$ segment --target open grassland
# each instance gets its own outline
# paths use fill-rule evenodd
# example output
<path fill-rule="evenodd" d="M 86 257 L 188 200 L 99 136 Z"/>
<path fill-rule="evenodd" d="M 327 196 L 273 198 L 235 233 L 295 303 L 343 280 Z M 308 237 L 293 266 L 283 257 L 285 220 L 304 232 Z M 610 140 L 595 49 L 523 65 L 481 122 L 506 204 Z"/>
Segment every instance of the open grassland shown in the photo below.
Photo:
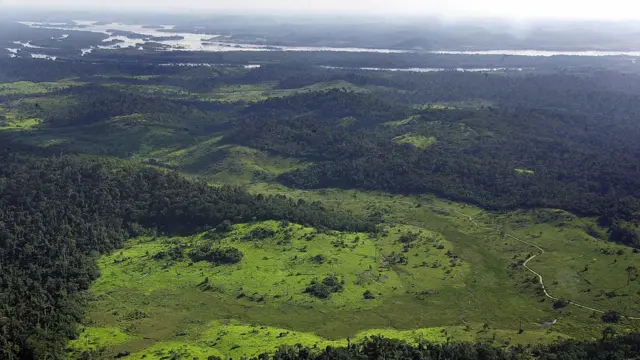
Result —
<path fill-rule="evenodd" d="M 426 137 L 421 135 L 415 134 L 405 134 L 394 138 L 394 141 L 401 144 L 408 144 L 413 146 L 417 148 L 424 149 L 436 143 L 436 137 Z"/>
<path fill-rule="evenodd" d="M 74 86 L 78 86 L 84 84 L 81 82 L 70 80 L 62 80 L 55 82 L 32 82 L 24 81 L 8 83 L 0 83 L 0 96 L 17 95 L 27 95 L 46 94 L 54 91 L 61 90 Z"/>
<path fill-rule="evenodd" d="M 535 171 L 528 169 L 517 168 L 513 170 L 520 174 L 527 175 L 533 175 Z"/>
<path fill-rule="evenodd" d="M 105 86 L 111 87 L 140 94 L 152 96 L 162 96 L 171 99 L 180 99 L 219 102 L 256 102 L 266 100 L 270 98 L 291 96 L 297 94 L 318 91 L 325 91 L 335 89 L 342 89 L 357 92 L 369 92 L 373 87 L 358 86 L 342 80 L 317 83 L 312 85 L 289 89 L 284 89 L 278 88 L 278 82 L 269 82 L 254 84 L 220 84 L 215 86 L 210 90 L 193 91 L 176 85 L 159 84 L 155 83 L 145 84 L 129 84 L 116 81 L 118 79 L 110 79 L 114 82 L 106 82 Z M 149 80 L 154 78 L 139 80 Z"/>
<path fill-rule="evenodd" d="M 413 341 L 479 340 L 506 346 L 553 341 L 564 337 L 597 338 L 605 326 L 597 314 L 571 305 L 555 310 L 550 299 L 544 297 L 534 276 L 521 266 L 537 249 L 509 238 L 506 233 L 543 247 L 547 251 L 528 264 L 544 276 L 547 287 L 553 295 L 600 309 L 620 311 L 623 315 L 638 316 L 640 283 L 627 280 L 626 266 L 640 264 L 639 258 L 630 249 L 595 238 L 606 236 L 589 218 L 579 218 L 560 210 L 539 210 L 494 214 L 469 205 L 440 200 L 432 196 L 412 197 L 342 190 L 303 191 L 255 181 L 249 188 L 256 193 L 281 194 L 367 215 L 383 215 L 386 224 L 380 234 L 356 234 L 320 231 L 294 224 L 270 222 L 237 225 L 225 235 L 200 234 L 182 238 L 142 237 L 100 261 L 102 277 L 91 288 L 95 298 L 88 314 L 89 334 L 71 343 L 76 355 L 102 341 L 91 337 L 91 331 L 111 331 L 103 348 L 105 357 L 125 351 L 134 359 L 158 359 L 168 356 L 187 358 L 213 356 L 234 358 L 268 352 L 282 345 L 300 344 L 322 348 L 378 334 Z M 187 258 L 154 260 L 154 255 L 180 246 L 184 254 L 204 243 L 239 249 L 245 255 L 239 264 L 216 266 Z M 345 282 L 342 291 L 320 300 L 305 292 L 311 281 L 335 274 Z M 615 328 L 622 332 L 639 328 L 636 320 L 625 320 Z M 257 229 L 268 230 L 269 237 L 256 241 L 251 235 Z M 557 324 L 544 330 L 540 324 L 557 318 Z M 242 159 L 254 151 L 240 148 Z M 363 297 L 367 289 L 374 296 L 370 300 Z M 616 296 L 604 294 L 616 290 Z"/>
<path fill-rule="evenodd" d="M 41 123 L 40 119 L 27 116 L 21 116 L 15 111 L 8 109 L 0 104 L 0 131 L 14 131 L 27 130 L 32 129 Z"/>
<path fill-rule="evenodd" d="M 329 206 L 334 206 L 361 214 L 384 213 L 390 222 L 410 224 L 436 230 L 448 237 L 461 252 L 462 258 L 469 257 L 472 267 L 480 265 L 481 271 L 471 271 L 477 278 L 467 283 L 467 290 L 479 286 L 478 290 L 484 293 L 500 282 L 504 282 L 517 289 L 520 294 L 527 294 L 538 303 L 531 307 L 539 309 L 552 308 L 551 300 L 543 296 L 536 277 L 521 266 L 524 261 L 539 252 L 536 248 L 513 239 L 508 234 L 522 240 L 542 247 L 546 252 L 536 258 L 528 265 L 544 276 L 545 285 L 553 296 L 605 311 L 613 310 L 628 316 L 640 317 L 640 282 L 629 278 L 628 267 L 640 267 L 640 256 L 630 248 L 606 241 L 607 234 L 595 224 L 595 219 L 577 217 L 564 211 L 543 209 L 508 213 L 504 215 L 494 214 L 472 206 L 443 201 L 428 196 L 418 197 L 391 196 L 386 194 L 336 190 L 304 191 L 287 189 L 278 185 L 257 184 L 253 187 L 256 192 L 280 193 L 304 198 L 309 201 L 322 200 Z M 553 311 L 550 316 L 567 319 L 565 323 L 559 322 L 556 328 L 577 329 L 584 329 L 583 325 L 599 318 L 600 314 L 572 306 Z M 637 321 L 630 319 L 628 325 L 637 329 Z M 511 311 L 507 307 L 501 307 L 502 315 Z M 469 221 L 468 215 L 472 217 L 482 228 Z M 596 321 L 591 330 L 602 328 Z M 496 288 L 497 294 L 509 290 Z M 489 305 L 488 312 L 496 312 Z M 469 241 L 475 237 L 477 242 Z"/>
<path fill-rule="evenodd" d="M 442 234 L 408 225 L 393 226 L 376 235 L 333 232 L 326 233 L 294 224 L 265 222 L 235 226 L 229 233 L 206 233 L 184 238 L 144 237 L 128 244 L 126 248 L 102 259 L 100 265 L 102 276 L 91 289 L 95 297 L 89 315 L 91 325 L 80 339 L 72 342 L 71 348 L 77 351 L 103 345 L 109 353 L 125 351 L 133 353 L 133 358 L 158 358 L 175 353 L 190 357 L 208 355 L 235 357 L 271 351 L 280 345 L 302 344 L 320 347 L 345 344 L 348 337 L 354 340 L 377 334 L 414 341 L 424 339 L 438 342 L 450 339 L 495 341 L 506 344 L 552 341 L 565 335 L 552 329 L 542 331 L 532 319 L 522 325 L 528 331 L 518 335 L 516 329 L 495 328 L 480 314 L 473 315 L 452 306 L 458 296 L 470 299 L 465 286 L 473 266 L 457 254 L 455 246 Z M 205 261 L 195 262 L 184 254 L 204 244 L 238 249 L 245 255 L 239 264 L 215 266 Z M 344 289 L 322 300 L 304 291 L 314 279 L 320 279 L 335 273 L 344 283 Z M 172 258 L 160 254 L 169 254 L 180 248 L 183 255 Z M 270 234 L 268 238 L 257 239 L 255 234 Z M 364 295 L 367 290 L 374 296 L 367 300 Z M 109 334 L 106 340 L 95 332 Z M 121 329 L 123 336 L 113 328 Z"/>

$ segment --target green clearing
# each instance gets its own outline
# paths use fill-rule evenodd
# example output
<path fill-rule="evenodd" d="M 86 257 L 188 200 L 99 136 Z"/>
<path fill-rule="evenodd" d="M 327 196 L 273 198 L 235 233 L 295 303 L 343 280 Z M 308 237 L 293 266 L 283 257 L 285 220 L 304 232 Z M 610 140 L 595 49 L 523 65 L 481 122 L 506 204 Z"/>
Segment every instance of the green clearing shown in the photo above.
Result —
<path fill-rule="evenodd" d="M 195 338 L 188 341 L 169 341 L 155 344 L 134 353 L 127 358 L 136 359 L 158 359 L 168 356 L 178 355 L 184 358 L 219 356 L 223 358 L 237 358 L 255 356 L 267 352 L 271 352 L 279 346 L 294 346 L 299 344 L 313 348 L 320 349 L 330 346 L 347 346 L 347 339 L 329 340 L 310 333 L 300 332 L 265 326 L 253 325 L 245 325 L 232 320 L 210 322 L 205 329 Z M 461 327 L 438 327 L 406 331 L 401 331 L 390 329 L 373 329 L 361 332 L 349 339 L 356 342 L 371 336 L 382 336 L 400 339 L 413 343 L 426 340 L 437 343 L 442 343 L 453 337 L 460 339 L 487 341 L 499 341 L 503 344 L 514 345 L 535 341 L 540 342 L 549 342 L 559 339 L 556 334 L 537 331 L 521 336 L 515 336 L 495 330 L 483 329 L 474 332 Z"/>
<path fill-rule="evenodd" d="M 357 86 L 343 80 L 335 81 L 323 82 L 299 88 L 287 89 L 281 89 L 277 88 L 277 82 L 269 82 L 254 84 L 244 84 L 218 85 L 213 91 L 205 92 L 200 92 L 190 91 L 181 87 L 173 85 L 146 84 L 138 85 L 126 84 L 118 82 L 113 82 L 105 84 L 106 86 L 150 96 L 163 96 L 170 99 L 183 99 L 205 101 L 227 102 L 231 103 L 236 102 L 256 102 L 266 100 L 270 98 L 290 96 L 300 93 L 305 93 L 317 91 L 325 91 L 335 89 L 343 89 L 355 92 L 368 92 L 369 88 Z M 144 78 L 138 80 L 148 80 L 154 78 Z"/>
<path fill-rule="evenodd" d="M 95 298 L 89 312 L 89 319 L 105 328 L 117 327 L 131 336 L 130 341 L 108 344 L 109 352 L 130 351 L 135 359 L 144 356 L 155 358 L 175 352 L 190 356 L 222 354 L 228 358 L 274 350 L 279 345 L 303 344 L 313 346 L 344 344 L 347 336 L 355 340 L 377 334 L 414 341 L 418 339 L 437 341 L 474 339 L 507 343 L 549 342 L 565 335 L 552 330 L 536 330 L 534 322 L 526 324 L 528 331 L 520 335 L 509 329 L 486 329 L 482 321 L 463 314 L 449 325 L 437 326 L 428 318 L 463 293 L 472 266 L 464 260 L 457 259 L 452 267 L 454 246 L 440 234 L 408 225 L 389 228 L 380 237 L 334 232 L 326 234 L 294 224 L 265 222 L 235 226 L 232 232 L 217 236 L 208 233 L 186 238 L 141 238 L 128 244 L 124 249 L 100 260 L 101 278 L 91 287 Z M 222 247 L 233 246 L 245 253 L 242 262 L 236 265 L 214 266 L 206 262 L 193 263 L 187 258 L 154 260 L 155 255 L 180 246 L 185 253 L 204 242 Z M 314 278 L 320 278 L 335 272 L 345 281 L 344 290 L 323 301 L 305 293 L 305 289 Z M 404 254 L 401 236 L 411 233 L 419 234 L 408 252 Z M 274 231 L 275 235 L 262 240 L 248 239 L 258 229 Z M 408 264 L 396 264 L 389 260 L 394 252 L 408 256 Z M 412 314 L 420 314 L 417 328 L 407 324 L 416 317 Z M 365 300 L 363 294 L 368 289 L 376 298 Z M 80 339 L 71 345 L 78 348 L 87 341 Z M 416 313 L 406 313 L 406 306 L 416 307 Z M 448 300 L 437 300 L 444 293 Z"/>
<path fill-rule="evenodd" d="M 365 87 L 361 87 L 342 80 L 336 81 L 323 82 L 299 88 L 289 89 L 276 89 L 277 82 L 245 85 L 228 85 L 220 86 L 211 93 L 203 94 L 202 99 L 211 100 L 226 102 L 234 102 L 238 101 L 253 102 L 262 101 L 270 98 L 291 96 L 295 94 L 336 89 L 343 89 L 355 92 L 365 92 L 370 91 Z"/>
<path fill-rule="evenodd" d="M 411 115 L 411 116 L 405 119 L 397 121 L 393 121 L 385 123 L 383 124 L 387 126 L 397 127 L 401 126 L 414 124 L 420 120 L 420 116 L 418 115 Z"/>
<path fill-rule="evenodd" d="M 121 328 L 109 327 L 100 328 L 94 327 L 81 327 L 79 337 L 73 341 L 69 343 L 69 348 L 73 351 L 77 351 L 96 350 L 110 346 L 116 346 L 120 344 L 125 343 L 134 339 L 135 338 L 122 332 Z"/>
<path fill-rule="evenodd" d="M 62 80 L 55 82 L 35 82 L 23 81 L 8 83 L 0 83 L 0 96 L 17 95 L 29 95 L 44 94 L 68 88 L 74 86 L 84 85 L 84 83 L 71 80 Z"/>
<path fill-rule="evenodd" d="M 27 130 L 32 129 L 41 124 L 41 120 L 35 118 L 21 119 L 17 119 L 7 116 L 6 116 L 4 121 L 0 121 L 0 131 L 6 131 Z"/>
<path fill-rule="evenodd" d="M 397 143 L 404 144 L 408 144 L 421 149 L 425 149 L 432 145 L 436 143 L 436 137 L 428 137 L 416 134 L 404 134 L 393 139 Z"/>
<path fill-rule="evenodd" d="M 311 164 L 295 159 L 276 156 L 269 156 L 264 153 L 254 149 L 240 146 L 235 146 L 226 149 L 226 155 L 222 160 L 208 168 L 208 172 L 210 179 L 217 183 L 224 183 L 247 184 L 271 179 L 285 172 L 305 167 Z"/>
<path fill-rule="evenodd" d="M 427 104 L 420 107 L 423 110 L 453 110 L 457 109 L 457 107 L 453 105 L 442 103 L 436 103 L 434 104 Z"/>
<path fill-rule="evenodd" d="M 617 297 L 604 299 L 601 289 L 618 288 L 626 284 L 626 265 L 640 265 L 640 260 L 625 247 L 597 240 L 584 232 L 595 221 L 554 210 L 521 211 L 498 215 L 471 206 L 440 200 L 432 196 L 409 197 L 341 190 L 303 191 L 265 183 L 254 183 L 250 188 L 256 193 L 283 194 L 364 214 L 382 213 L 388 224 L 379 236 L 334 232 L 324 233 L 294 224 L 284 226 L 277 222 L 237 225 L 232 232 L 212 241 L 207 233 L 184 238 L 140 238 L 100 262 L 102 276 L 91 288 L 96 299 L 91 306 L 87 317 L 99 327 L 118 328 L 132 338 L 127 342 L 106 346 L 106 355 L 128 350 L 133 358 L 157 358 L 176 353 L 188 358 L 214 355 L 227 358 L 272 351 L 280 345 L 300 344 L 322 347 L 377 334 L 408 340 L 425 339 L 433 341 L 468 340 L 489 341 L 502 346 L 555 341 L 559 337 L 597 338 L 604 324 L 590 312 L 573 306 L 554 311 L 550 301 L 539 295 L 531 273 L 514 264 L 537 252 L 534 248 L 502 236 L 502 231 L 544 247 L 548 251 L 529 264 L 542 274 L 552 294 L 593 307 L 618 310 L 627 315 L 640 316 L 637 305 L 640 283 L 633 282 Z M 204 242 L 236 247 L 244 253 L 242 263 L 217 267 L 204 262 L 152 260 L 154 254 L 181 244 L 185 251 Z M 345 280 L 344 290 L 324 301 L 303 293 L 311 280 L 335 273 Z M 257 228 L 270 229 L 278 234 L 260 241 L 247 241 L 244 236 Z M 589 263 L 588 278 L 594 290 L 587 292 L 583 290 L 584 279 L 575 277 Z M 401 236 L 417 232 L 419 240 L 405 252 Z M 407 264 L 390 264 L 387 260 L 393 252 L 407 256 Z M 639 328 L 636 322 L 628 320 L 616 326 L 621 331 Z M 558 324 L 546 330 L 540 329 L 539 323 L 558 318 Z M 365 300 L 362 293 L 370 289 L 376 299 Z M 466 216 L 483 225 L 496 229 L 490 230 L 478 228 Z M 324 255 L 322 263 L 314 262 L 315 255 Z M 207 290 L 201 285 L 207 277 Z M 521 325 L 524 333 L 518 334 Z"/>
<path fill-rule="evenodd" d="M 514 169 L 517 173 L 525 175 L 530 175 L 534 174 L 534 171 L 532 170 L 519 168 L 515 168 L 517 169 Z"/>
<path fill-rule="evenodd" d="M 263 84 L 237 85 L 224 85 L 216 88 L 214 92 L 206 94 L 203 96 L 209 99 L 218 101 L 229 102 L 243 101 L 252 102 L 265 100 L 271 96 L 272 96 L 271 91 L 275 85 L 274 83 L 267 83 Z"/>
<path fill-rule="evenodd" d="M 104 85 L 141 94 L 155 96 L 160 95 L 164 96 L 168 98 L 177 99 L 187 99 L 191 98 L 196 99 L 198 98 L 197 94 L 191 93 L 177 86 L 165 85 L 132 85 L 128 84 L 126 85 L 118 83 L 109 83 Z"/>
<path fill-rule="evenodd" d="M 41 123 L 40 119 L 23 116 L 19 116 L 19 113 L 14 110 L 10 110 L 1 105 L 0 106 L 0 131 L 6 131 L 27 130 L 31 129 L 35 127 Z"/>

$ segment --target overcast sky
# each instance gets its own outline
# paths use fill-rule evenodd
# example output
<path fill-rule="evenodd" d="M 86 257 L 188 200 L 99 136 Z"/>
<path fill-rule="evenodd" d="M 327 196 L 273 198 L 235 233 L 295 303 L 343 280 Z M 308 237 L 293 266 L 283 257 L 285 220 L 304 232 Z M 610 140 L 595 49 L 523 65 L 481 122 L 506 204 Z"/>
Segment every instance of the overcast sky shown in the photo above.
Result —
<path fill-rule="evenodd" d="M 37 9 L 45 7 L 74 8 L 106 8 L 117 10 L 151 7 L 155 10 L 177 10 L 190 11 L 199 10 L 228 11 L 246 11 L 268 13 L 304 12 L 325 13 L 333 12 L 355 14 L 369 13 L 394 15 L 398 14 L 413 15 L 437 15 L 454 17 L 467 16 L 484 16 L 509 17 L 518 19 L 533 18 L 608 19 L 640 19 L 640 5 L 638 0 L 471 0 L 262 0 L 0 0 L 0 6 L 17 6 Z"/>

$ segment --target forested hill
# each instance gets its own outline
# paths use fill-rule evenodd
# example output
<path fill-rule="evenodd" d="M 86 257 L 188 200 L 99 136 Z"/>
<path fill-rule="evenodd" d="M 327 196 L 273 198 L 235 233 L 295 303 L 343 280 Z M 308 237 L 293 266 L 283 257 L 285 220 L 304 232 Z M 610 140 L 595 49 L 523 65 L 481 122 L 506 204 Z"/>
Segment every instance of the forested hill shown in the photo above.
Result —
<path fill-rule="evenodd" d="M 640 147 L 637 141 L 640 131 L 636 116 L 640 111 L 638 96 L 612 92 L 594 94 L 577 90 L 585 80 L 576 76 L 573 90 L 567 92 L 563 100 L 567 103 L 562 109 L 557 106 L 560 100 L 553 100 L 561 91 L 527 100 L 534 87 L 544 88 L 538 79 L 519 79 L 517 87 L 529 89 L 517 95 L 495 95 L 493 102 L 475 109 L 455 104 L 412 108 L 402 104 L 384 101 L 373 95 L 334 90 L 323 93 L 303 94 L 284 99 L 276 99 L 250 106 L 227 140 L 282 155 L 315 160 L 314 165 L 280 175 L 279 180 L 288 185 L 305 188 L 340 187 L 387 191 L 406 194 L 429 192 L 495 209 L 513 209 L 519 207 L 558 207 L 584 214 L 633 219 L 640 208 L 636 189 L 640 188 Z M 472 83 L 468 87 L 491 87 L 490 83 Z M 303 107 L 308 102 L 316 107 Z"/>
<path fill-rule="evenodd" d="M 154 150 L 166 145 L 181 148 L 219 136 L 226 147 L 239 145 L 312 164 L 279 172 L 276 180 L 285 185 L 302 188 L 342 188 L 378 190 L 404 194 L 432 193 L 496 210 L 554 206 L 581 214 L 602 216 L 602 224 L 611 225 L 618 219 L 637 222 L 640 209 L 640 121 L 640 91 L 637 74 L 598 70 L 468 73 L 453 71 L 426 73 L 395 73 L 322 68 L 303 64 L 266 65 L 256 69 L 201 67 L 186 68 L 135 64 L 103 64 L 95 65 L 58 62 L 47 63 L 48 75 L 27 71 L 37 63 L 7 61 L 0 75 L 7 79 L 29 79 L 40 76 L 48 80 L 76 77 L 77 85 L 61 85 L 54 94 L 40 99 L 24 99 L 24 94 L 0 93 L 17 117 L 41 119 L 43 138 L 59 136 L 61 127 L 89 145 L 79 150 L 127 157 L 145 147 Z M 150 131 L 173 132 L 151 147 L 141 143 Z M 226 156 L 217 150 L 202 155 L 198 163 L 205 167 Z M 634 234 L 613 237 L 637 246 Z M 204 167 L 176 164 L 179 169 L 200 172 Z M 62 152 L 73 146 L 55 145 Z"/>
<path fill-rule="evenodd" d="M 25 153 L 24 149 L 4 144 L 0 154 L 0 359 L 56 359 L 62 357 L 65 341 L 75 336 L 75 324 L 82 319 L 83 292 L 99 275 L 95 264 L 98 255 L 118 248 L 126 238 L 146 234 L 189 234 L 213 228 L 224 221 L 233 223 L 272 219 L 283 220 L 325 228 L 359 231 L 373 231 L 375 224 L 346 214 L 325 211 L 321 204 L 296 202 L 281 196 L 254 196 L 235 188 L 210 186 L 204 183 L 189 181 L 174 173 L 106 159 L 71 157 L 43 157 Z"/>

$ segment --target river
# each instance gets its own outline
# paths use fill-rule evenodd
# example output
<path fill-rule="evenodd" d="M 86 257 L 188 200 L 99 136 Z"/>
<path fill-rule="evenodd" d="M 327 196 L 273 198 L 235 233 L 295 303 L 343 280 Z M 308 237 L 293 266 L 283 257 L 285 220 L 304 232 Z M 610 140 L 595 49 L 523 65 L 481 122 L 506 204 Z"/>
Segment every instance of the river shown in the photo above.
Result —
<path fill-rule="evenodd" d="M 242 51 L 289 51 L 308 52 L 323 51 L 346 52 L 397 53 L 422 53 L 441 54 L 535 56 L 545 57 L 562 55 L 571 56 L 621 56 L 640 57 L 640 51 L 570 51 L 520 50 L 444 50 L 426 51 L 368 48 L 344 47 L 285 46 L 279 46 L 260 44 L 243 44 L 226 41 L 224 36 L 207 34 L 176 32 L 170 31 L 175 27 L 171 25 L 162 25 L 160 29 L 143 27 L 145 25 L 134 25 L 117 23 L 103 24 L 94 21 L 74 20 L 71 24 L 31 22 L 19 22 L 23 24 L 35 28 L 41 28 L 74 31 L 87 31 L 107 34 L 108 38 L 103 41 L 104 45 L 99 45 L 89 48 L 81 49 L 82 55 L 88 54 L 95 49 L 143 48 L 142 46 L 150 42 L 160 43 L 163 47 L 159 50 L 170 51 L 198 51 L 219 52 Z M 126 31 L 152 37 L 179 37 L 182 39 L 165 40 L 131 39 L 125 36 L 115 34 L 110 30 Z M 36 47 L 28 43 L 17 43 L 26 47 Z M 63 34 L 62 39 L 68 37 Z"/>

